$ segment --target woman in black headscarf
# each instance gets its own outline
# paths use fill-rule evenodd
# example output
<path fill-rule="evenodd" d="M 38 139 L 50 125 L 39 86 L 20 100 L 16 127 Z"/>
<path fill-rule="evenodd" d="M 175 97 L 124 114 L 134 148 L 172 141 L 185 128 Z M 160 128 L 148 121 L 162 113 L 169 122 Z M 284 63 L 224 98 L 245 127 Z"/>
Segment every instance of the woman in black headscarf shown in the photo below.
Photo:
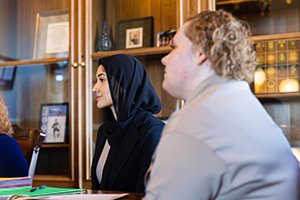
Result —
<path fill-rule="evenodd" d="M 152 115 L 161 111 L 161 104 L 157 95 L 147 76 L 142 63 L 132 56 L 120 54 L 100 59 L 98 68 L 96 74 L 97 81 L 93 88 L 93 92 L 96 98 L 97 108 L 104 108 L 105 116 L 105 122 L 99 127 L 96 143 L 96 148 L 92 164 L 92 189 L 113 190 L 128 192 L 144 193 L 144 176 L 150 164 L 152 155 L 159 141 L 164 123 Z"/>

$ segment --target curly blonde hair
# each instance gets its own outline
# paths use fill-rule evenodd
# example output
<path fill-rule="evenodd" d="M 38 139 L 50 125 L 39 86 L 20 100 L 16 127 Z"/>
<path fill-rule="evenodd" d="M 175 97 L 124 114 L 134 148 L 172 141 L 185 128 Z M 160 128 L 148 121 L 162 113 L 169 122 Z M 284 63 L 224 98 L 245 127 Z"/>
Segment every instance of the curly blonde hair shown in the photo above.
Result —
<path fill-rule="evenodd" d="M 13 133 L 13 131 L 11 123 L 9 119 L 8 112 L 8 110 L 5 104 L 4 100 L 2 96 L 0 96 L 0 134 L 2 133 L 9 134 L 9 135 Z"/>
<path fill-rule="evenodd" d="M 254 73 L 256 67 L 255 62 L 256 56 L 253 44 L 250 38 L 251 32 L 248 24 L 236 18 L 231 14 L 222 10 L 217 11 L 203 11 L 194 17 L 187 19 L 188 24 L 184 34 L 193 42 L 195 48 L 200 47 L 211 63 L 216 73 L 221 76 L 229 79 L 244 80 L 249 83 L 253 81 Z"/>

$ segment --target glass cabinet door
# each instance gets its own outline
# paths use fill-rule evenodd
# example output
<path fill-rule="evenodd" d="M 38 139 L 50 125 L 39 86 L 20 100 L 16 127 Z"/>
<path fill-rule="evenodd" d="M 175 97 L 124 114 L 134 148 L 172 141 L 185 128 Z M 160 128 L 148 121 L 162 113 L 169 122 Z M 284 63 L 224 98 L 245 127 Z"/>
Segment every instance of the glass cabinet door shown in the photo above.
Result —
<path fill-rule="evenodd" d="M 34 179 L 34 185 L 46 184 L 52 186 L 72 187 L 77 185 L 75 178 L 74 141 L 76 131 L 73 125 L 74 118 L 74 90 L 76 91 L 74 83 L 74 68 L 72 68 L 73 59 L 75 55 L 72 49 L 74 45 L 74 39 L 71 34 L 70 27 L 73 28 L 71 24 L 73 17 L 70 9 L 73 1 L 67 0 L 0 0 L 0 29 L 1 33 L 0 38 L 0 91 L 8 107 L 10 119 L 13 124 L 25 129 L 40 129 L 47 134 L 46 140 L 42 146 L 38 159 L 36 171 Z M 54 128 L 55 123 L 59 124 Z"/>
<path fill-rule="evenodd" d="M 223 9 L 230 12 L 249 23 L 253 34 L 252 38 L 255 43 L 255 47 L 257 55 L 257 68 L 255 74 L 253 88 L 253 92 L 261 102 L 267 111 L 283 131 L 297 157 L 300 161 L 299 146 L 300 148 L 300 120 L 299 116 L 300 112 L 299 72 L 299 67 L 300 61 L 299 57 L 300 43 L 300 1 L 292 0 L 276 0 L 271 1 L 267 0 L 246 0 L 236 1 L 216 0 L 216 9 Z"/>

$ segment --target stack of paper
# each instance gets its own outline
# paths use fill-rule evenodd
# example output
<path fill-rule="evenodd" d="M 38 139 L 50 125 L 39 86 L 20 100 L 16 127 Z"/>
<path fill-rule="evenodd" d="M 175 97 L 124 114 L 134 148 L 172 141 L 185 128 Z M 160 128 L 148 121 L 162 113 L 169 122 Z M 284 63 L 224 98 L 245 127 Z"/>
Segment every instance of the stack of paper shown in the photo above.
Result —
<path fill-rule="evenodd" d="M 1 178 L 0 176 L 0 189 L 3 188 L 13 188 L 18 187 L 31 186 L 32 184 L 32 178 L 29 176 L 25 177 L 20 177 L 4 178 L 5 177 Z"/>

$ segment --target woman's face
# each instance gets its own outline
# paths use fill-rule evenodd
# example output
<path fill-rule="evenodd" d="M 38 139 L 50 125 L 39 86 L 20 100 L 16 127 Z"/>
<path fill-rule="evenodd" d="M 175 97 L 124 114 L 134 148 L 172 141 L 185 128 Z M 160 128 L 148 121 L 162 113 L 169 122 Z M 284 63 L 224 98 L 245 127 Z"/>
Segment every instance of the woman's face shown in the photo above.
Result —
<path fill-rule="evenodd" d="M 93 87 L 92 91 L 95 96 L 95 97 L 97 108 L 102 109 L 100 108 L 110 107 L 114 104 L 113 103 L 110 91 L 108 82 L 107 75 L 103 66 L 101 65 L 99 65 L 96 74 L 96 80 L 97 80 L 94 86 Z"/>

